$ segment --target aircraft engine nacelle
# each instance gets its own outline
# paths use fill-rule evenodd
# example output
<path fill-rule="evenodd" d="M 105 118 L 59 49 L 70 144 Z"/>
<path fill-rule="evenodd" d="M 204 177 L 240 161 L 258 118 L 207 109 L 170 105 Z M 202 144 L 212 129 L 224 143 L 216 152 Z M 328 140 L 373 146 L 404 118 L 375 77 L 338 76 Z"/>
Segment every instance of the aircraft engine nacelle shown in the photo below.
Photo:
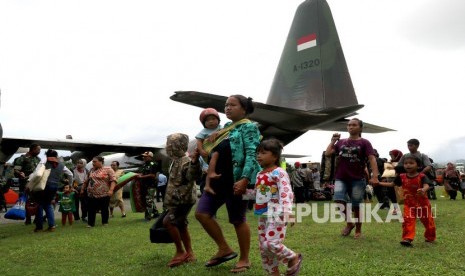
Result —
<path fill-rule="evenodd" d="M 88 156 L 90 155 L 85 152 L 79 151 L 74 151 L 70 156 L 71 161 L 72 159 L 73 164 L 76 164 L 79 159 L 85 159 L 86 161 L 90 161 L 90 159 L 94 156 Z"/>

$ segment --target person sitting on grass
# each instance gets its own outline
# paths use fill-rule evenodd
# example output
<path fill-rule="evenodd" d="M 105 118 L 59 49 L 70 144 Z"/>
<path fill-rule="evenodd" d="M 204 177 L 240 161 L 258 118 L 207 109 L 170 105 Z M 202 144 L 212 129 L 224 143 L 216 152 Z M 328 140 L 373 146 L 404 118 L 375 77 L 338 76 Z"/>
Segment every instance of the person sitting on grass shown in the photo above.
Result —
<path fill-rule="evenodd" d="M 166 151 L 168 155 L 172 160 L 170 167 L 167 188 L 165 196 L 164 205 L 168 211 L 167 215 L 163 218 L 163 225 L 168 231 L 174 242 L 176 249 L 175 255 L 167 265 L 169 267 L 175 267 L 187 263 L 196 261 L 191 245 L 191 239 L 189 234 L 187 217 L 196 201 L 196 188 L 195 181 L 201 174 L 198 149 L 194 150 L 190 158 L 185 155 L 188 147 L 189 140 L 187 134 L 177 133 L 168 136 L 166 144 Z"/>
<path fill-rule="evenodd" d="M 406 172 L 397 175 L 393 182 L 380 182 L 379 184 L 386 187 L 401 186 L 404 192 L 404 207 L 402 229 L 402 238 L 401 245 L 408 247 L 413 247 L 412 243 L 415 236 L 415 232 L 416 218 L 419 218 L 425 228 L 425 234 L 424 232 L 425 242 L 433 243 L 436 239 L 436 228 L 432 213 L 430 201 L 428 200 L 427 193 L 429 189 L 430 180 L 424 174 L 417 171 L 421 160 L 417 157 L 411 154 L 406 154 L 404 157 L 404 168 Z"/>

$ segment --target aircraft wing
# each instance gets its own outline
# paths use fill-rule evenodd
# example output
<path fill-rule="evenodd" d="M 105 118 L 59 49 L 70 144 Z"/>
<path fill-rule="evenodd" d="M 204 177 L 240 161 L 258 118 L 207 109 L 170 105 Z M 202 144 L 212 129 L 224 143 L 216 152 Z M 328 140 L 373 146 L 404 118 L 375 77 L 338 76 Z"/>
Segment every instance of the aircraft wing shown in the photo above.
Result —
<path fill-rule="evenodd" d="M 145 151 L 151 151 L 155 153 L 164 148 L 163 146 L 157 146 L 144 144 L 114 143 L 96 142 L 72 140 L 73 139 L 45 139 L 23 138 L 17 138 L 3 137 L 1 144 L 2 151 L 7 154 L 14 154 L 19 147 L 28 147 L 33 143 L 37 143 L 43 148 L 51 148 L 60 150 L 79 151 L 84 152 L 92 157 L 104 152 L 121 152 L 130 155 L 138 155 Z"/>
<path fill-rule="evenodd" d="M 255 106 L 255 111 L 248 117 L 253 121 L 258 122 L 261 133 L 264 137 L 274 137 L 279 139 L 285 144 L 287 144 L 295 139 L 309 130 L 321 130 L 346 131 L 348 120 L 344 117 L 355 115 L 357 110 L 363 107 L 363 105 L 355 105 L 343 107 L 330 108 L 314 111 L 306 111 L 254 102 Z M 175 101 L 196 106 L 203 108 L 212 107 L 216 109 L 220 112 L 224 113 L 224 105 L 228 97 L 194 91 L 178 91 L 169 98 Z M 365 123 L 364 124 L 364 132 L 371 133 L 376 133 L 392 130 L 387 128 Z"/>

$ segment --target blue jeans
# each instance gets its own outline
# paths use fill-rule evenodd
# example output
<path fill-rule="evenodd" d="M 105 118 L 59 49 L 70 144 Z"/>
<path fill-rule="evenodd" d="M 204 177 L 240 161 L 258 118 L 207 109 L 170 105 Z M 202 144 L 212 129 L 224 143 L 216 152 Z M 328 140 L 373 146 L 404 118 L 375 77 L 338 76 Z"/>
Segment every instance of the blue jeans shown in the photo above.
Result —
<path fill-rule="evenodd" d="M 56 194 L 57 190 L 57 187 L 51 187 L 47 185 L 44 190 L 44 191 L 39 192 L 38 197 L 39 204 L 38 209 L 36 220 L 36 229 L 43 229 L 43 212 L 45 209 L 48 224 L 49 228 L 55 226 L 54 212 L 54 208 L 51 202 L 55 199 Z"/>
<path fill-rule="evenodd" d="M 353 205 L 352 206 L 357 208 L 363 201 L 366 187 L 366 183 L 365 179 L 357 180 L 347 181 L 336 179 L 335 183 L 334 198 L 332 198 L 336 201 L 349 202 Z"/>

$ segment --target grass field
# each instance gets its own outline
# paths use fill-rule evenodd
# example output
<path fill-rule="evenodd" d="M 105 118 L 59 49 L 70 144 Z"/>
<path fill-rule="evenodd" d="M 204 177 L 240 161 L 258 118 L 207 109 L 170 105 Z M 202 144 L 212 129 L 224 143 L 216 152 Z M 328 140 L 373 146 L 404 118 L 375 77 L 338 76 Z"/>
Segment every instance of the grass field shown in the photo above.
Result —
<path fill-rule="evenodd" d="M 115 218 L 110 218 L 110 224 L 107 228 L 100 225 L 100 216 L 97 216 L 97 226 L 91 229 L 86 228 L 84 224 L 79 222 L 72 226 L 58 226 L 56 232 L 33 233 L 33 226 L 16 223 L 0 225 L 0 275 L 172 275 L 228 275 L 235 261 L 229 262 L 213 268 L 205 269 L 204 264 L 216 251 L 215 245 L 191 213 L 190 222 L 190 230 L 193 246 L 198 262 L 171 269 L 166 267 L 174 252 L 174 246 L 170 244 L 151 244 L 149 238 L 150 223 L 143 222 L 143 214 L 129 212 L 126 218 L 121 218 L 119 212 L 115 210 Z M 353 234 L 347 238 L 339 235 L 344 223 L 316 223 L 309 217 L 304 218 L 302 222 L 288 229 L 285 245 L 304 255 L 301 275 L 465 275 L 464 255 L 465 201 L 459 198 L 456 202 L 442 197 L 432 203 L 436 208 L 437 242 L 433 244 L 425 243 L 423 237 L 424 228 L 418 220 L 414 248 L 404 248 L 399 243 L 401 236 L 401 224 L 397 221 L 386 223 L 365 223 L 363 229 L 363 237 L 360 241 L 353 239 Z M 251 259 L 252 268 L 242 275 L 265 275 L 261 266 L 256 233 L 257 221 L 250 212 L 248 218 L 252 231 Z M 218 219 L 232 247 L 238 249 L 233 227 L 227 223 L 227 215 L 224 207 L 219 210 Z M 388 210 L 379 210 L 379 214 L 384 219 Z M 317 207 L 321 207 L 326 202 L 319 202 Z M 318 208 L 320 217 L 322 208 Z"/>

